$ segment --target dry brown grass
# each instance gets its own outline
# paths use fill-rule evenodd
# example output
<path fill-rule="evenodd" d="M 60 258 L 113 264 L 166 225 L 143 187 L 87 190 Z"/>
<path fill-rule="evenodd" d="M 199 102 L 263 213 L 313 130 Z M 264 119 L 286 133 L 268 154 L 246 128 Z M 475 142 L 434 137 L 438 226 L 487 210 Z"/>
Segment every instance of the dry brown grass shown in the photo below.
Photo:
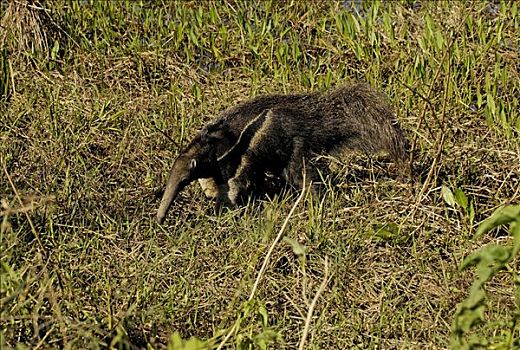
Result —
<path fill-rule="evenodd" d="M 426 4 L 416 7 L 393 3 L 379 9 L 378 20 L 355 34 L 340 34 L 334 15 L 344 10 L 342 2 L 316 7 L 311 3 L 273 4 L 268 17 L 262 15 L 266 5 L 258 3 L 256 12 L 240 2 L 130 5 L 101 2 L 82 6 L 58 1 L 44 4 L 17 2 L 0 5 L 4 70 L 0 79 L 7 88 L 0 103 L 1 284 L 0 343 L 11 348 L 21 343 L 31 348 L 166 347 L 172 333 L 205 339 L 216 348 L 236 321 L 240 322 L 226 348 L 241 342 L 258 348 L 263 336 L 272 348 L 296 348 L 301 340 L 308 308 L 325 277 L 324 262 L 327 257 L 330 279 L 315 306 L 306 344 L 315 349 L 373 348 L 394 349 L 437 349 L 449 347 L 450 326 L 457 304 L 467 296 L 474 272 L 457 270 L 464 257 L 485 243 L 510 241 L 501 229 L 478 240 L 471 240 L 476 228 L 495 208 L 520 201 L 520 144 L 518 140 L 518 18 L 511 15 L 511 2 L 503 6 L 483 3 Z M 296 193 L 255 202 L 245 208 L 216 217 L 210 214 L 211 205 L 194 185 L 185 191 L 163 227 L 153 223 L 159 193 L 178 148 L 165 135 L 182 145 L 221 109 L 259 93 L 324 89 L 351 79 L 364 79 L 388 93 L 410 141 L 415 139 L 414 182 L 399 183 L 383 159 L 348 155 L 331 163 L 330 186 L 322 198 L 306 197 L 289 222 L 285 235 L 305 247 L 305 254 L 297 255 L 287 240 L 277 244 L 252 304 L 245 304 L 267 251 L 295 200 Z M 486 338 L 498 337 L 514 311 L 513 285 L 505 272 L 490 282 L 487 323 L 478 330 Z M 462 190 L 474 207 L 474 218 L 463 208 L 446 204 L 441 195 L 441 186 Z M 427 35 L 425 16 L 429 13 L 445 45 L 435 48 L 436 39 Z M 262 36 L 260 27 L 271 19 L 271 30 Z M 294 57 L 290 42 L 296 42 L 302 54 Z M 177 48 L 176 31 L 186 22 Z M 364 23 L 371 14 L 364 12 L 355 18 Z M 383 25 L 389 18 L 396 38 Z M 494 98 L 496 109 L 492 111 L 486 93 Z M 197 24 L 198 8 L 203 9 L 201 24 Z M 266 324 L 261 321 L 263 307 L 268 314 Z M 211 20 L 212 9 L 218 12 L 219 20 Z M 519 273 L 518 258 L 510 269 Z M 57 41 L 60 49 L 50 54 Z M 220 31 L 227 27 L 228 39 Z"/>

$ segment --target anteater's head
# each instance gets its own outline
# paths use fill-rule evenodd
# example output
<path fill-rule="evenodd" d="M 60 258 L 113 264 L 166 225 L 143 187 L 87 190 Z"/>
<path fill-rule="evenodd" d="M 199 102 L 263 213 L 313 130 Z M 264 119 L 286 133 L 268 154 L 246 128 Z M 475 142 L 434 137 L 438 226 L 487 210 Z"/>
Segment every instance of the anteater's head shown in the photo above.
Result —
<path fill-rule="evenodd" d="M 233 137 L 230 135 L 227 125 L 217 124 L 212 124 L 205 128 L 192 140 L 188 146 L 176 159 L 170 172 L 168 181 L 157 214 L 157 222 L 162 223 L 171 205 L 180 192 L 189 184 L 195 180 L 202 178 L 208 178 L 218 176 L 219 170 L 218 166 L 217 156 L 227 150 L 233 141 Z"/>

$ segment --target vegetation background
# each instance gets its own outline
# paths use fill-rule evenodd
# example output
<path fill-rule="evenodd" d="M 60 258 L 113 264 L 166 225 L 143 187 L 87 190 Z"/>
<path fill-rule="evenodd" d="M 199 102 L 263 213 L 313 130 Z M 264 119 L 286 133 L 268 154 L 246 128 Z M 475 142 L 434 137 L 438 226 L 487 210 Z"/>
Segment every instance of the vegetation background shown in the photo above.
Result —
<path fill-rule="evenodd" d="M 463 258 L 486 243 L 510 244 L 511 238 L 502 227 L 473 239 L 478 224 L 498 207 L 519 202 L 520 147 L 519 86 L 520 39 L 518 2 L 464 1 L 459 2 L 261 1 L 11 1 L 0 2 L 0 180 L 1 214 L 0 348 L 33 348 L 252 348 L 293 349 L 299 345 L 315 349 L 442 349 L 454 344 L 456 306 L 466 298 L 476 270 L 458 270 Z M 222 110 L 254 95 L 278 92 L 320 91 L 356 80 L 366 81 L 388 95 L 413 148 L 414 180 L 403 184 L 395 180 L 384 159 L 355 155 L 330 160 L 331 173 L 323 199 L 306 196 L 289 214 L 298 194 L 280 194 L 218 217 L 209 214 L 212 204 L 195 185 L 185 191 L 162 227 L 154 222 L 160 192 L 176 153 L 198 130 Z M 519 308 L 514 297 L 519 260 L 514 258 L 486 284 L 487 298 L 483 321 L 465 330 L 478 342 L 499 348 L 520 347 Z M 258 273 L 270 246 L 274 249 L 263 274 Z M 288 217 L 283 241 L 272 243 Z M 254 281 L 261 276 L 257 291 L 251 294 Z"/>

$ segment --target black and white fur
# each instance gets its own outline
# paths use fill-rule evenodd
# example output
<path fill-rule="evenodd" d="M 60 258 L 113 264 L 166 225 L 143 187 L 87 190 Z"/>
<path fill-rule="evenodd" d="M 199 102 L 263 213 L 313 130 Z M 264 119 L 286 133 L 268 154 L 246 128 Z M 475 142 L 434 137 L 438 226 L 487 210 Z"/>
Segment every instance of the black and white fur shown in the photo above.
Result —
<path fill-rule="evenodd" d="M 176 196 L 187 184 L 198 179 L 207 196 L 216 198 L 218 207 L 236 205 L 256 188 L 261 187 L 267 173 L 283 177 L 290 184 L 298 188 L 304 186 L 302 175 L 304 170 L 310 182 L 316 180 L 316 171 L 305 161 L 316 155 L 327 154 L 339 149 L 359 150 L 368 153 L 386 152 L 402 167 L 406 167 L 406 140 L 389 104 L 384 96 L 365 84 L 355 84 L 324 93 L 260 96 L 225 110 L 219 117 L 201 130 L 175 160 L 157 215 L 157 221 L 161 223 Z"/>

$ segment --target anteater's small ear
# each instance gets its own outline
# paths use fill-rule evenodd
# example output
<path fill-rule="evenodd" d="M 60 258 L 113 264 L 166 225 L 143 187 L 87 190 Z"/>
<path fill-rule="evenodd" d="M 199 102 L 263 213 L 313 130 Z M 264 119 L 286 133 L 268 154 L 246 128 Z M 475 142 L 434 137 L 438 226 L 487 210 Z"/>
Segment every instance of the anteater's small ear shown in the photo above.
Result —
<path fill-rule="evenodd" d="M 223 128 L 217 128 L 211 127 L 213 128 L 208 128 L 203 130 L 201 135 L 203 140 L 207 142 L 210 142 L 219 141 L 225 138 L 226 136 L 226 130 Z"/>
<path fill-rule="evenodd" d="M 197 160 L 195 159 L 191 159 L 189 165 L 190 170 L 192 170 L 196 168 L 197 164 Z"/>

